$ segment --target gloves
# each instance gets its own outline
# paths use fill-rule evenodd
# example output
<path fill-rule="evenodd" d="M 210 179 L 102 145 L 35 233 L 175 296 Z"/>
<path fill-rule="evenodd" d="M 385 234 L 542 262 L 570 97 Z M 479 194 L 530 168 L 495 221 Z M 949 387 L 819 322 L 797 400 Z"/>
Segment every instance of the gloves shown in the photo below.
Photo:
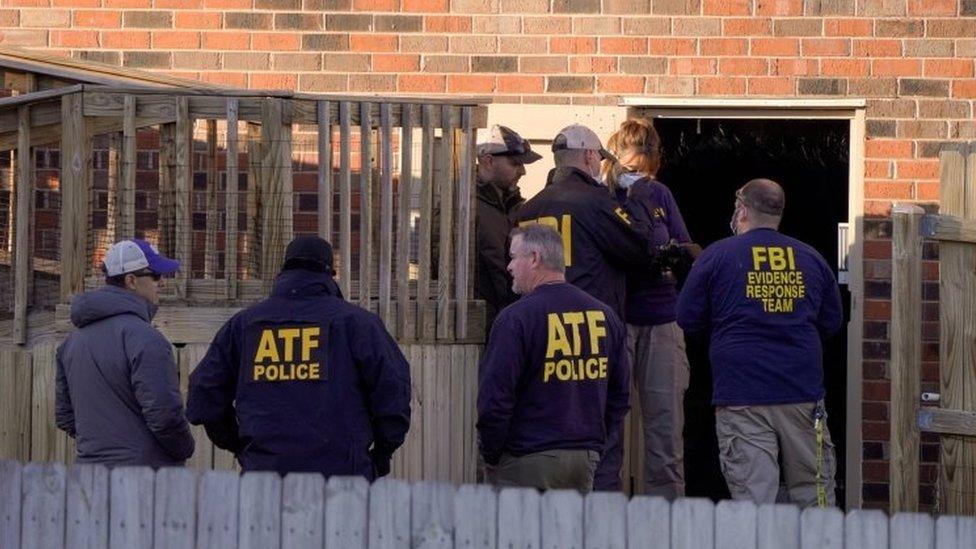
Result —
<path fill-rule="evenodd" d="M 390 462 L 392 456 L 379 452 L 375 449 L 370 450 L 370 457 L 373 464 L 374 470 L 377 478 L 383 477 L 389 474 L 391 469 Z"/>

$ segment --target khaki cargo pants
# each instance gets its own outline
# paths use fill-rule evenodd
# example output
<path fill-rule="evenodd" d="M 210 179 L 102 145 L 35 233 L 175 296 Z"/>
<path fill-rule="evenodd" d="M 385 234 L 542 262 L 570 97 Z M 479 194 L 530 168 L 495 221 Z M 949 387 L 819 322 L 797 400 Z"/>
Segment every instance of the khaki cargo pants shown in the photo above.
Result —
<path fill-rule="evenodd" d="M 509 454 L 503 454 L 497 467 L 489 468 L 487 476 L 490 483 L 501 486 L 533 487 L 541 490 L 554 489 L 575 489 L 585 494 L 592 490 L 594 473 L 600 457 L 599 453 L 590 450 L 559 449 L 538 452 L 521 456 L 513 456 Z"/>
<path fill-rule="evenodd" d="M 733 499 L 750 500 L 758 504 L 776 502 L 780 481 L 780 466 L 781 462 L 790 501 L 802 507 L 817 505 L 818 485 L 824 490 L 827 505 L 835 505 L 835 478 L 836 464 L 833 445 L 826 424 L 826 414 L 822 416 L 822 446 L 818 444 L 818 437 L 814 419 L 816 410 L 822 403 L 809 403 L 755 406 L 720 406 L 716 408 L 716 429 L 719 443 L 721 467 Z"/>

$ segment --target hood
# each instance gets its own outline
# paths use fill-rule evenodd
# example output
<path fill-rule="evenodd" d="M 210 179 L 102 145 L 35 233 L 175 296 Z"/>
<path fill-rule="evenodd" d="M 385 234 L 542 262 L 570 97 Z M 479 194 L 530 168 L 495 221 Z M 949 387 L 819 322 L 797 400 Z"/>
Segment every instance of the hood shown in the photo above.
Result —
<path fill-rule="evenodd" d="M 304 269 L 291 269 L 278 273 L 273 286 L 272 295 L 278 297 L 291 297 L 327 295 L 344 299 L 340 290 L 331 273 L 313 271 Z"/>
<path fill-rule="evenodd" d="M 80 328 L 103 319 L 124 314 L 134 314 L 146 322 L 150 322 L 155 314 L 158 307 L 150 303 L 142 297 L 128 290 L 112 286 L 106 286 L 101 288 L 75 295 L 71 304 L 71 321 L 76 327 Z"/>

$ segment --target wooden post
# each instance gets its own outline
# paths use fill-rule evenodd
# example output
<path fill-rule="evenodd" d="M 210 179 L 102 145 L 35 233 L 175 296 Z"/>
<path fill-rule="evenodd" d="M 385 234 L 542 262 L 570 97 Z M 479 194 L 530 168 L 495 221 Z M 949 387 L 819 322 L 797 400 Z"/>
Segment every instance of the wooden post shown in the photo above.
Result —
<path fill-rule="evenodd" d="M 435 339 L 435 324 L 428 322 L 427 313 L 430 304 L 432 227 L 433 219 L 433 185 L 434 131 L 433 106 L 424 103 L 422 113 L 422 141 L 421 164 L 420 207 L 418 256 L 417 329 L 417 337 L 426 340 Z"/>
<path fill-rule="evenodd" d="M 941 407 L 952 410 L 976 410 L 976 355 L 976 322 L 972 321 L 976 313 L 976 247 L 964 243 L 942 242 L 940 246 L 940 355 Z M 949 514 L 975 514 L 976 508 L 976 440 L 947 435 L 941 437 L 940 484 L 941 510 Z M 966 144 L 945 147 L 941 154 L 941 213 L 969 219 L 976 218 L 976 157 Z"/>
<path fill-rule="evenodd" d="M 339 284 L 341 291 L 347 300 L 351 300 L 350 290 L 351 282 L 351 210 L 352 206 L 351 195 L 351 121 L 350 102 L 342 101 L 339 105 L 340 143 L 340 245 Z"/>
<path fill-rule="evenodd" d="M 160 136 L 159 167 L 159 192 L 160 248 L 163 254 L 172 257 L 175 253 L 175 203 L 174 199 L 175 183 L 175 124 L 161 124 L 159 128 Z"/>
<path fill-rule="evenodd" d="M 461 128 L 456 149 L 459 156 L 458 196 L 457 205 L 457 239 L 455 269 L 456 333 L 457 339 L 465 338 L 468 330 L 468 300 L 472 297 L 470 282 L 473 278 L 469 269 L 473 264 L 470 260 L 472 245 L 474 172 L 473 167 L 474 145 L 474 131 L 472 125 L 472 107 L 463 107 L 461 113 Z"/>
<path fill-rule="evenodd" d="M 444 104 L 441 111 L 442 141 L 442 177 L 439 188 L 439 239 L 437 299 L 437 339 L 453 339 L 455 330 L 452 302 L 453 295 L 452 288 L 454 271 L 453 256 L 455 193 L 457 170 L 455 163 L 455 130 L 457 123 L 455 108 Z"/>
<path fill-rule="evenodd" d="M 18 344 L 27 343 L 27 321 L 28 287 L 30 282 L 31 264 L 30 236 L 31 198 L 33 194 L 33 186 L 31 165 L 30 130 L 30 105 L 23 105 L 18 108 L 18 127 L 17 174 L 16 193 L 11 195 L 11 201 L 16 198 L 14 282 L 14 342 Z"/>
<path fill-rule="evenodd" d="M 890 512 L 917 511 L 919 491 L 919 431 L 916 424 L 921 378 L 921 325 L 922 241 L 919 231 L 923 209 L 910 204 L 896 204 L 893 210 L 892 294 L 891 348 L 890 375 L 891 382 L 890 421 L 890 473 L 891 487 Z"/>
<path fill-rule="evenodd" d="M 114 243 L 119 239 L 120 231 L 120 220 L 119 197 L 121 181 L 120 160 L 122 148 L 123 137 L 120 132 L 113 132 L 108 135 L 108 144 L 106 173 L 107 193 L 106 239 L 109 244 Z"/>
<path fill-rule="evenodd" d="M 401 150 L 401 162 L 397 196 L 397 223 L 396 269 L 397 335 L 401 341 L 415 339 L 415 332 L 408 333 L 408 320 L 415 310 L 410 300 L 409 285 L 409 250 L 411 217 L 409 209 L 412 192 L 412 172 L 413 122 L 412 105 L 404 103 L 402 107 L 401 136 L 400 142 Z"/>
<path fill-rule="evenodd" d="M 226 204 L 225 239 L 225 278 L 227 285 L 227 297 L 232 300 L 238 297 L 238 202 L 239 180 L 238 158 L 239 152 L 238 133 L 239 103 L 236 98 L 227 99 L 226 114 L 227 121 L 225 198 Z"/>
<path fill-rule="evenodd" d="M 262 207 L 262 191 L 264 187 L 261 165 L 262 154 L 261 135 L 261 128 L 259 124 L 247 122 L 248 182 L 246 206 L 247 210 L 246 217 L 246 240 L 244 256 L 248 260 L 245 266 L 248 278 L 256 278 L 260 276 L 261 269 L 260 264 L 262 242 L 259 233 L 260 222 Z"/>
<path fill-rule="evenodd" d="M 265 179 L 262 194 L 262 255 L 261 276 L 266 286 L 270 287 L 272 281 L 281 266 L 285 247 L 292 238 L 293 227 L 292 222 L 293 202 L 292 183 L 292 150 L 290 121 L 285 121 L 286 109 L 290 109 L 290 102 L 279 98 L 267 98 L 262 103 L 262 171 Z"/>
<path fill-rule="evenodd" d="M 218 178 L 217 163 L 217 121 L 209 118 L 206 122 L 207 156 L 206 189 L 206 213 L 204 278 L 211 279 L 216 277 L 218 262 L 217 248 L 216 244 L 219 225 L 219 213 L 217 209 Z"/>
<path fill-rule="evenodd" d="M 393 322 L 391 304 L 393 260 L 393 188 L 392 184 L 393 156 L 391 106 L 389 102 L 385 102 L 380 105 L 381 147 L 380 210 L 380 252 L 378 264 L 379 276 L 379 297 L 378 312 L 388 330 L 395 331 L 396 327 Z"/>
<path fill-rule="evenodd" d="M 136 110 L 136 96 L 127 93 L 124 99 L 123 130 L 121 174 L 120 184 L 117 195 L 118 199 L 117 207 L 118 223 L 116 228 L 118 239 L 127 239 L 135 237 L 135 204 L 137 145 L 135 116 Z"/>
<path fill-rule="evenodd" d="M 189 202 L 192 184 L 192 157 L 193 123 L 189 116 L 188 100 L 187 96 L 177 96 L 176 102 L 175 156 L 176 168 L 174 191 L 175 225 L 175 257 L 183 263 L 176 277 L 176 286 L 177 296 L 181 299 L 187 299 L 187 283 L 192 274 L 192 222 Z"/>
<path fill-rule="evenodd" d="M 72 294 L 84 290 L 88 219 L 87 220 L 90 156 L 90 141 L 83 112 L 83 93 L 72 93 L 62 97 L 61 179 L 60 184 L 61 199 L 60 226 L 61 233 L 59 262 L 61 270 L 60 289 L 61 302 L 68 302 Z"/>
<path fill-rule="evenodd" d="M 333 208 L 332 153 L 332 128 L 330 114 L 330 101 L 317 101 L 317 129 L 318 169 L 317 173 L 318 193 L 317 209 L 318 219 L 318 235 L 332 244 L 332 212 Z"/>
<path fill-rule="evenodd" d="M 372 126 L 371 103 L 363 102 L 360 106 L 360 188 L 359 213 L 360 220 L 359 247 L 359 277 L 358 300 L 360 306 L 369 310 L 371 297 L 372 270 L 372 212 L 373 205 L 372 194 Z"/>

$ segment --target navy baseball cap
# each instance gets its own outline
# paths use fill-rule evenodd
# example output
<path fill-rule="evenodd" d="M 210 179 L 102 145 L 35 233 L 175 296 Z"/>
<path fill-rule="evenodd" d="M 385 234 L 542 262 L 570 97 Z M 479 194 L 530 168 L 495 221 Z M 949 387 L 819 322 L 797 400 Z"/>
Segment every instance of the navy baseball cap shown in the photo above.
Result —
<path fill-rule="evenodd" d="M 329 242 L 315 235 L 306 235 L 297 237 L 290 242 L 286 249 L 282 270 L 303 269 L 334 274 L 333 265 L 333 249 Z"/>
<path fill-rule="evenodd" d="M 179 261 L 168 258 L 160 254 L 154 246 L 144 240 L 136 239 L 130 239 L 115 243 L 107 250 L 103 262 L 106 275 L 112 277 L 140 271 L 146 269 L 160 275 L 170 275 L 178 271 L 181 265 Z"/>

